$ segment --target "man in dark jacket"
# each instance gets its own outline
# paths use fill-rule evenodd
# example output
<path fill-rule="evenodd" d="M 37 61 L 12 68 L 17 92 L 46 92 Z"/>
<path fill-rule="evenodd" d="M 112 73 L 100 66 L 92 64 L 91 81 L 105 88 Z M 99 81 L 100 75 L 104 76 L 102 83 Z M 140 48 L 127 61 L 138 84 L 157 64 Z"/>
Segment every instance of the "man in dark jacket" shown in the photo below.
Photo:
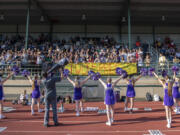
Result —
<path fill-rule="evenodd" d="M 62 78 L 62 76 L 55 77 L 48 76 L 47 72 L 46 71 L 43 75 L 44 79 L 42 82 L 43 86 L 44 84 L 45 96 L 45 109 L 44 122 L 44 126 L 47 127 L 49 126 L 48 121 L 49 123 L 49 113 L 50 105 L 52 105 L 53 117 L 54 125 L 57 126 L 59 125 L 58 121 L 57 112 L 57 107 L 56 92 L 56 82 L 60 82 Z M 60 74 L 62 75 L 62 73 Z"/>

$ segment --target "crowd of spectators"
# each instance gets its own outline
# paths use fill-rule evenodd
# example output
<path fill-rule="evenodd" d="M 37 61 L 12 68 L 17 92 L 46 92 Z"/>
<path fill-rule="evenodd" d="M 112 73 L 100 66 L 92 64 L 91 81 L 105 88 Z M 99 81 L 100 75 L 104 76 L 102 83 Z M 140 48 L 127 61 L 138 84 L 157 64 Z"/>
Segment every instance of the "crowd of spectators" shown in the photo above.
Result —
<path fill-rule="evenodd" d="M 137 62 L 139 67 L 145 66 L 149 67 L 151 63 L 151 57 L 149 53 L 147 53 L 147 46 L 143 48 L 139 40 L 136 43 L 134 49 L 129 49 L 126 45 L 121 43 L 117 43 L 112 37 L 107 36 L 103 38 L 84 38 L 76 37 L 67 39 L 57 40 L 50 42 L 50 36 L 42 34 L 37 37 L 38 38 L 29 37 L 28 48 L 29 49 L 25 50 L 25 40 L 24 36 L 17 35 L 12 37 L 9 37 L 0 35 L 0 66 L 12 63 L 13 59 L 18 56 L 20 57 L 20 61 L 16 61 L 19 65 L 24 66 L 30 65 L 43 66 L 44 69 L 48 64 L 53 64 L 58 62 L 62 58 L 67 58 L 70 63 L 85 63 L 89 62 L 96 63 L 112 63 L 117 62 L 126 63 Z M 165 61 L 170 60 L 175 63 L 179 63 L 180 54 L 172 40 L 169 38 L 165 38 L 164 42 L 157 41 L 155 45 L 156 49 L 158 49 L 161 54 L 159 60 L 159 64 L 165 63 Z"/>
<path fill-rule="evenodd" d="M 24 47 L 25 41 L 24 36 L 17 35 L 11 38 L 5 37 L 0 39 L 0 64 L 2 65 L 11 63 L 13 59 L 17 56 L 21 57 L 21 61 L 18 62 L 24 66 L 29 64 L 33 65 L 37 65 L 41 66 L 41 65 L 54 62 L 54 63 L 58 62 L 62 58 L 66 58 L 72 63 L 82 63 L 91 62 L 96 63 L 101 62 L 99 63 L 126 62 L 137 62 L 139 66 L 143 66 L 144 60 L 147 64 L 150 64 L 150 55 L 144 56 L 146 55 L 143 51 L 141 47 L 137 47 L 133 49 L 129 49 L 123 44 L 118 44 L 114 39 L 109 37 L 101 38 L 81 38 L 79 37 L 71 38 L 68 40 L 63 39 L 61 40 L 56 40 L 49 43 L 49 38 L 47 35 L 41 34 L 38 38 L 34 38 L 30 36 L 29 41 L 28 48 L 26 51 Z"/>
<path fill-rule="evenodd" d="M 174 61 L 174 59 L 180 59 L 180 50 L 178 50 L 178 48 L 175 44 L 173 40 L 168 37 L 166 37 L 162 42 L 161 39 L 158 39 L 155 44 L 156 49 L 161 53 L 161 55 L 165 56 L 168 61 Z"/>

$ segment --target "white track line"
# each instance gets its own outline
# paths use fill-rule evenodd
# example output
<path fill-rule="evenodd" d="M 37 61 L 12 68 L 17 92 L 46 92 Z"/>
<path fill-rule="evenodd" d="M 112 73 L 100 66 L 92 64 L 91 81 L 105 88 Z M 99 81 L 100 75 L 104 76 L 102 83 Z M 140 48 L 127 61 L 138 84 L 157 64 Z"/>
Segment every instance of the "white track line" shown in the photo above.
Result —
<path fill-rule="evenodd" d="M 71 134 L 71 133 L 75 134 L 73 133 L 80 134 L 94 134 L 92 133 L 96 134 L 94 133 L 103 134 L 118 133 L 146 133 L 149 131 L 143 131 L 145 130 L 139 131 L 118 131 L 120 130 L 114 131 L 44 131 L 46 130 L 42 131 L 27 131 L 13 130 L 6 130 L 3 132 L 12 133 L 67 133 Z M 180 132 L 180 130 L 160 130 L 163 132 Z"/>
<path fill-rule="evenodd" d="M 126 112 L 119 112 L 115 111 L 115 116 L 116 114 L 125 115 L 131 116 L 135 115 L 139 115 L 146 114 L 146 115 L 151 114 L 165 114 L 165 111 L 160 112 L 146 111 L 142 112 L 138 111 L 132 111 L 135 113 L 131 114 L 127 113 L 129 112 L 124 113 Z M 103 115 L 101 114 L 97 114 L 97 112 L 93 112 L 95 113 L 88 114 L 84 113 L 80 113 L 80 116 L 90 116 Z M 75 114 L 76 113 L 67 114 L 66 112 L 64 113 L 58 113 L 60 117 L 61 115 L 62 117 L 65 116 L 72 116 L 76 117 Z M 105 115 L 107 114 L 102 114 Z"/>
<path fill-rule="evenodd" d="M 41 120 L 4 120 L 4 122 L 21 122 L 24 123 L 22 122 L 27 123 L 42 123 L 45 121 Z M 60 123 L 103 123 L 107 121 L 63 121 L 59 120 Z M 122 123 L 131 122 L 140 122 L 143 120 L 136 120 L 132 121 L 134 120 L 130 121 L 123 121 L 123 119 L 120 119 L 116 120 L 115 118 L 115 123 L 116 121 L 119 122 L 124 122 Z M 180 121 L 180 120 L 172 120 L 175 121 Z M 165 121 L 165 117 L 164 120 L 160 120 L 163 121 Z M 54 121 L 50 121 L 48 122 L 52 122 Z M 146 119 L 145 121 L 147 121 Z"/>
<path fill-rule="evenodd" d="M 107 121 L 58 121 L 61 123 L 96 123 L 94 124 L 99 123 L 104 123 Z M 25 123 L 41 123 L 45 122 L 43 120 L 41 121 L 23 121 L 19 120 L 21 121 L 5 121 L 8 122 L 17 122 L 15 123 L 19 122 L 20 124 L 20 122 Z M 130 121 L 133 122 L 142 122 L 140 121 Z M 50 121 L 48 122 L 52 122 L 54 121 Z M 130 122 L 128 121 L 127 121 L 128 123 Z M 122 120 L 117 120 L 120 121 Z"/>
<path fill-rule="evenodd" d="M 118 131 L 120 130 L 116 131 L 23 131 L 13 130 L 15 131 L 11 130 L 13 131 L 6 130 L 5 132 L 14 133 L 18 133 L 16 132 L 21 133 L 69 133 L 84 134 L 90 134 L 94 133 L 95 134 L 96 133 L 103 134 L 118 133 L 145 133 L 148 131 Z"/>
<path fill-rule="evenodd" d="M 127 113 L 121 112 L 115 112 L 115 115 L 118 114 L 122 115 L 120 116 L 124 115 L 133 116 L 138 115 L 142 116 L 140 115 L 146 115 L 146 116 L 150 114 L 151 116 L 154 115 L 165 115 L 165 112 L 160 112 L 146 111 L 142 113 L 142 112 L 137 111 L 133 111 L 134 113 L 133 114 L 129 114 L 127 111 Z M 93 113 L 91 114 L 80 114 L 80 116 L 91 116 L 102 115 L 102 116 L 107 114 L 101 114 Z M 68 114 L 64 113 L 59 115 L 60 117 L 63 116 L 61 117 L 66 116 L 73 116 L 74 115 L 75 118 L 76 116 L 74 114 Z"/>
<path fill-rule="evenodd" d="M 7 120 L 1 120 L 4 122 L 18 122 L 33 123 L 42 123 L 43 122 L 43 118 L 42 120 L 11 120 L 5 119 Z M 107 121 L 82 121 L 84 120 L 80 121 L 65 121 L 59 120 L 59 122 L 64 123 L 97 123 L 95 122 L 99 123 L 102 122 L 102 123 Z M 115 123 L 116 121 L 119 122 L 123 122 L 121 121 L 126 122 L 140 122 L 143 120 L 135 120 L 129 121 L 125 121 L 122 119 L 115 119 Z M 173 119 L 173 121 L 180 121 L 180 120 Z M 165 117 L 164 115 L 164 120 L 160 120 L 162 121 L 165 121 Z M 54 121 L 50 121 L 48 122 L 52 122 Z M 146 119 L 145 121 L 147 121 Z M 150 119 L 149 121 L 151 121 Z"/>
<path fill-rule="evenodd" d="M 0 132 L 2 132 L 8 128 L 6 127 L 0 127 Z"/>
<path fill-rule="evenodd" d="M 61 123 L 78 123 L 76 122 L 83 123 L 88 123 L 101 122 L 106 122 L 104 121 L 58 121 Z M 18 122 L 32 122 L 32 123 L 45 122 L 43 120 L 41 121 L 27 121 L 23 120 L 25 121 L 21 120 L 19 121 L 15 121 Z M 54 121 L 49 121 L 52 122 Z"/>

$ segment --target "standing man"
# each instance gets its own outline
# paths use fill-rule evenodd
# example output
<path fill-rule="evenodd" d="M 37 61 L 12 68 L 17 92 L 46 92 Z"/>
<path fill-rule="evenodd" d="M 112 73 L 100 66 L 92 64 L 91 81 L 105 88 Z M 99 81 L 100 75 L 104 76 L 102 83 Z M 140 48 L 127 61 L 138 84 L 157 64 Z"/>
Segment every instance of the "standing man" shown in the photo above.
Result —
<path fill-rule="evenodd" d="M 55 77 L 48 76 L 48 73 L 47 72 L 43 73 L 43 76 L 44 80 L 42 82 L 43 85 L 45 90 L 45 110 L 44 121 L 44 125 L 45 127 L 49 127 L 49 123 L 48 125 L 49 119 L 49 113 L 50 105 L 52 105 L 53 116 L 54 126 L 58 126 L 59 125 L 58 121 L 57 112 L 57 107 L 56 92 L 56 82 L 60 82 L 63 76 L 62 75 L 62 70 L 60 70 L 61 76 Z"/>

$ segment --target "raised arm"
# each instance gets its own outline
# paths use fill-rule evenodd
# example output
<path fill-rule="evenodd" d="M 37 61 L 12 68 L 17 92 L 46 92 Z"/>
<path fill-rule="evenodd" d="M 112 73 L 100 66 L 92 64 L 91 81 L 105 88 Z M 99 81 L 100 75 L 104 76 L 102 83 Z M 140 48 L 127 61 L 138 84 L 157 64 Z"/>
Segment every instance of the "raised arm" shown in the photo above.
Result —
<path fill-rule="evenodd" d="M 31 85 L 33 85 L 33 82 L 30 76 L 27 76 L 28 79 Z"/>
<path fill-rule="evenodd" d="M 15 72 L 11 72 L 7 77 L 8 78 L 5 78 L 2 82 L 3 85 L 14 73 Z"/>
<path fill-rule="evenodd" d="M 120 77 L 116 80 L 115 81 L 112 85 L 113 88 L 122 78 L 122 76 Z"/>
<path fill-rule="evenodd" d="M 67 79 L 74 87 L 75 85 L 74 81 L 72 81 L 68 76 Z"/>
<path fill-rule="evenodd" d="M 176 72 L 174 72 L 173 79 L 176 79 Z"/>
<path fill-rule="evenodd" d="M 154 71 L 153 73 L 154 75 L 158 80 L 163 87 L 166 87 L 164 86 L 165 84 L 163 82 Z"/>
<path fill-rule="evenodd" d="M 135 79 L 134 83 L 136 83 L 142 76 L 142 74 L 141 74 Z"/>
<path fill-rule="evenodd" d="M 89 76 L 83 80 L 80 84 L 81 88 L 82 86 L 83 85 L 89 80 L 91 76 Z"/>
<path fill-rule="evenodd" d="M 105 87 L 103 88 L 106 88 L 106 84 L 101 80 L 103 79 L 99 79 L 100 83 Z"/>
<path fill-rule="evenodd" d="M 153 71 L 154 76 L 158 79 L 159 78 L 157 74 L 154 72 Z"/>

